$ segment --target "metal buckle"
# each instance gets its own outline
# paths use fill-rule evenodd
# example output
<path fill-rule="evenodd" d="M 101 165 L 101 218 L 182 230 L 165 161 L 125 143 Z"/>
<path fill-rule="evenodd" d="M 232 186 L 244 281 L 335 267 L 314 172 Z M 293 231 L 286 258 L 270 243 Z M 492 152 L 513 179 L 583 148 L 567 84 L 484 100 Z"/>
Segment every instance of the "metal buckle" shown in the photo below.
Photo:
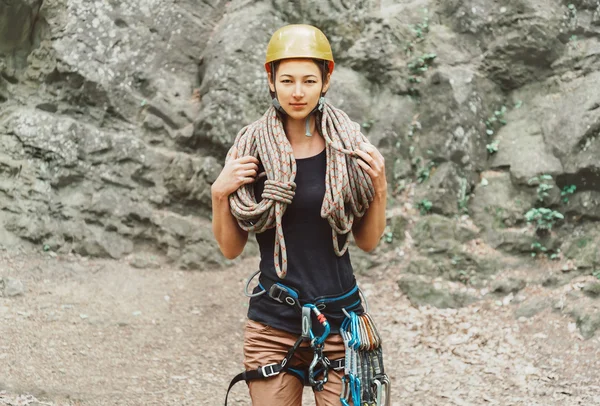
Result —
<path fill-rule="evenodd" d="M 335 371 L 341 371 L 345 369 L 345 358 L 341 358 L 336 360 L 330 361 L 330 369 L 334 370 Z"/>
<path fill-rule="evenodd" d="M 278 375 L 280 372 L 274 370 L 274 367 L 280 365 L 276 363 L 271 363 L 273 364 L 270 364 L 260 367 L 262 373 L 265 378 L 266 376 L 266 378 Z M 270 368 L 270 371 L 268 372 L 267 373 L 267 368 Z"/>
<path fill-rule="evenodd" d="M 274 284 L 270 287 L 269 292 L 269 296 L 274 300 L 282 304 L 284 299 L 280 298 L 284 292 L 287 293 L 287 291 L 282 287 L 276 284 Z"/>

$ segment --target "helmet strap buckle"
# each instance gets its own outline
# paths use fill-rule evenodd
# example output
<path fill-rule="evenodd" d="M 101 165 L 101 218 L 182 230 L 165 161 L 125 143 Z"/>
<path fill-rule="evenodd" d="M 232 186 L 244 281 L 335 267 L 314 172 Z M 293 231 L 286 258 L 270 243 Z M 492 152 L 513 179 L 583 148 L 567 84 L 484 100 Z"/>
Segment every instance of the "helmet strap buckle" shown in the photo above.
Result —
<path fill-rule="evenodd" d="M 321 96 L 318 103 L 318 108 L 317 106 L 318 111 L 323 112 L 325 101 L 326 100 L 324 96 Z"/>

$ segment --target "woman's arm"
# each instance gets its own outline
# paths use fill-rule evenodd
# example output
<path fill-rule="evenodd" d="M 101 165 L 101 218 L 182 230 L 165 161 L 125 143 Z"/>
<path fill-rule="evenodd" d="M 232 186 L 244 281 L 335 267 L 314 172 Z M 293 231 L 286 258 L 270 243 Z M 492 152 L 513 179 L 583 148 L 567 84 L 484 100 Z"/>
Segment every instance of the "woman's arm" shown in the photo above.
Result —
<path fill-rule="evenodd" d="M 233 148 L 229 158 L 220 174 L 211 187 L 212 213 L 212 227 L 213 233 L 221 251 L 226 258 L 233 259 L 241 254 L 248 240 L 248 233 L 239 226 L 236 219 L 230 211 L 229 199 L 229 195 L 234 192 L 242 185 L 254 182 L 258 168 L 258 160 L 256 157 L 248 156 L 237 158 L 237 151 Z"/>
<path fill-rule="evenodd" d="M 352 230 L 355 241 L 358 247 L 367 252 L 374 250 L 378 244 L 382 236 L 386 226 L 387 185 L 385 173 L 385 164 L 384 159 L 380 152 L 373 146 L 369 144 L 365 147 L 366 152 L 359 149 L 354 152 L 361 158 L 357 162 L 371 178 L 373 183 L 375 194 L 374 199 L 371 203 L 364 216 L 354 224 Z"/>
<path fill-rule="evenodd" d="M 248 232 L 239 227 L 237 221 L 230 211 L 229 196 L 222 193 L 216 192 L 211 188 L 212 202 L 212 227 L 213 233 L 221 251 L 226 258 L 233 259 L 241 254 L 248 240 Z"/>

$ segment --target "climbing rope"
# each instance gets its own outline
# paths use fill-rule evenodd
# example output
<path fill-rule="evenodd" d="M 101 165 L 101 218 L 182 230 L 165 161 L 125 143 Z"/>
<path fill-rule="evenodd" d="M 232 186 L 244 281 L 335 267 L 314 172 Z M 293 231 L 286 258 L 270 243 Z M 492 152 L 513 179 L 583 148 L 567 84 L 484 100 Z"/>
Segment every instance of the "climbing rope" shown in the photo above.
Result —
<path fill-rule="evenodd" d="M 270 107 L 261 119 L 243 128 L 237 135 L 234 143 L 238 156 L 253 156 L 258 158 L 264 167 L 267 178 L 260 203 L 256 202 L 253 184 L 244 185 L 229 197 L 231 211 L 243 230 L 260 233 L 274 227 L 276 228 L 274 259 L 275 268 L 279 278 L 285 278 L 287 274 L 287 256 L 282 224 L 282 219 L 287 206 L 293 200 L 295 189 L 296 163 L 291 145 L 285 134 L 283 126 L 274 107 Z M 340 257 L 346 252 L 349 242 L 348 237 L 340 249 L 337 236 L 350 233 L 355 218 L 364 216 L 374 195 L 374 188 L 370 178 L 359 165 L 356 160 L 354 150 L 361 148 L 361 143 L 368 143 L 367 139 L 360 131 L 360 126 L 354 122 L 342 111 L 325 102 L 321 122 L 322 134 L 326 142 L 326 154 L 327 164 L 325 186 L 325 195 L 321 209 L 321 217 L 326 218 L 331 226 L 334 251 Z M 229 151 L 226 161 L 232 156 Z"/>

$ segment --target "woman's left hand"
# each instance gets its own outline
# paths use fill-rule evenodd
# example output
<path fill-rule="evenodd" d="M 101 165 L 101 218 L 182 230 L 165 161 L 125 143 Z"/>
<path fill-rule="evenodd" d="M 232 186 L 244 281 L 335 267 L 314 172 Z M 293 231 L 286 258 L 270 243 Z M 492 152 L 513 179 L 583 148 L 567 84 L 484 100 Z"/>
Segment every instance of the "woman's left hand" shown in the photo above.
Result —
<path fill-rule="evenodd" d="M 359 159 L 357 160 L 358 164 L 362 167 L 372 180 L 375 192 L 378 194 L 387 192 L 387 182 L 385 174 L 385 160 L 381 153 L 371 144 L 365 143 L 361 143 L 361 148 L 355 150 L 354 152 Z"/>

